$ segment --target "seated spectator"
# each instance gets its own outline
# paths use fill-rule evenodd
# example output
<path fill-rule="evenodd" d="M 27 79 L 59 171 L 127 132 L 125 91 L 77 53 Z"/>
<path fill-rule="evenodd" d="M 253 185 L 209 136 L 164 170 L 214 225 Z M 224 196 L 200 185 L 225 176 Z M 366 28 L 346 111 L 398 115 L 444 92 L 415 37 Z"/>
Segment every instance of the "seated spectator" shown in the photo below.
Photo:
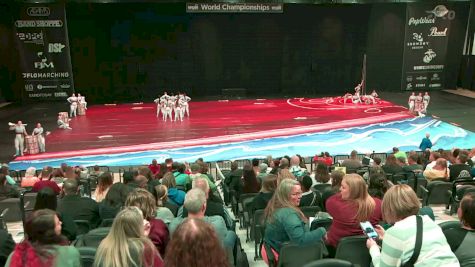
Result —
<path fill-rule="evenodd" d="M 36 176 L 36 168 L 32 167 L 30 167 L 26 170 L 25 175 L 26 176 L 22 178 L 21 183 L 21 187 L 33 187 L 35 183 L 39 181 L 39 180 Z"/>
<path fill-rule="evenodd" d="M 0 170 L 0 174 L 4 174 L 6 178 L 8 184 L 13 185 L 11 186 L 16 186 L 16 182 L 15 181 L 10 175 L 9 169 L 8 165 L 4 164 L 2 164 L 2 166 Z"/>
<path fill-rule="evenodd" d="M 106 172 L 101 174 L 98 178 L 98 183 L 96 188 L 93 194 L 93 198 L 94 198 L 96 202 L 100 202 L 104 199 L 113 183 L 113 178 L 111 174 L 112 173 Z"/>
<path fill-rule="evenodd" d="M 56 267 L 77 267 L 81 266 L 80 259 L 80 255 L 77 249 L 72 246 L 68 246 L 67 238 L 61 235 L 61 223 L 55 212 L 47 209 L 34 211 L 28 218 L 25 223 L 25 237 L 23 241 L 16 246 L 14 252 L 9 256 L 5 266 L 10 267 L 22 266 L 47 267 L 53 266 Z"/>
<path fill-rule="evenodd" d="M 97 177 L 97 178 L 104 173 L 103 172 L 103 171 L 100 170 L 100 166 L 96 165 L 94 166 L 93 167 L 93 171 L 90 171 L 92 172 L 88 175 L 95 177 Z"/>
<path fill-rule="evenodd" d="M 8 183 L 7 184 L 7 180 L 5 174 L 1 173 L 0 174 L 0 201 L 9 198 L 16 198 L 20 197 L 20 195 L 18 191 L 12 186 Z"/>
<path fill-rule="evenodd" d="M 276 175 L 268 174 L 263 180 L 261 189 L 257 196 L 254 197 L 252 205 L 252 209 L 253 211 L 263 209 L 265 209 L 268 203 L 274 194 L 275 191 L 277 186 L 277 177 Z"/>
<path fill-rule="evenodd" d="M 214 178 L 211 174 L 207 173 L 209 172 L 209 166 L 208 164 L 203 162 L 199 162 L 198 164 L 200 165 L 200 172 L 202 175 L 206 175 L 207 176 L 209 181 L 214 184 L 215 180 L 214 182 Z"/>
<path fill-rule="evenodd" d="M 298 208 L 302 194 L 300 185 L 296 180 L 284 179 L 278 186 L 276 191 L 266 208 L 264 212 L 264 222 L 266 225 L 264 236 L 264 242 L 272 251 L 277 262 L 280 251 L 283 245 L 289 243 L 291 244 L 302 245 L 314 243 L 321 241 L 326 232 L 324 228 L 319 228 L 310 232 L 306 224 L 308 220 L 299 208 Z M 267 252 L 264 245 L 261 250 L 263 259 L 268 263 Z"/>
<path fill-rule="evenodd" d="M 259 159 L 255 158 L 254 157 L 251 161 L 252 168 L 254 171 L 256 175 L 256 178 L 259 172 Z"/>
<path fill-rule="evenodd" d="M 208 175 L 202 173 L 202 171 L 203 165 L 201 165 L 197 163 L 193 163 L 190 167 L 191 172 L 190 176 L 191 180 L 195 179 L 197 177 L 201 177 L 207 179 L 211 189 L 214 192 L 212 193 L 216 192 L 217 188 L 216 184 L 213 181 L 213 179 L 210 179 Z"/>
<path fill-rule="evenodd" d="M 388 155 L 388 156 L 385 163 L 382 167 L 385 173 L 388 174 L 396 174 L 404 172 L 402 167 L 397 163 L 397 160 L 395 156 L 391 154 L 392 155 Z"/>
<path fill-rule="evenodd" d="M 123 184 L 127 185 L 128 186 L 132 188 L 130 189 L 134 189 L 138 187 L 138 183 L 137 185 L 134 181 L 134 177 L 138 175 L 138 173 L 136 172 L 130 171 L 126 171 L 125 173 L 124 171 L 122 178 L 123 176 Z"/>
<path fill-rule="evenodd" d="M 400 151 L 399 148 L 395 147 L 393 147 L 393 155 L 394 155 L 396 159 L 401 157 L 404 158 L 404 162 L 407 162 L 407 155 L 404 151 Z"/>
<path fill-rule="evenodd" d="M 332 184 L 331 190 L 327 190 L 322 193 L 323 211 L 327 210 L 326 209 L 326 202 L 328 198 L 337 193 L 340 192 L 341 184 L 343 178 L 345 174 L 344 172 L 338 170 L 334 170 L 331 174 L 331 178 Z"/>
<path fill-rule="evenodd" d="M 172 237 L 166 252 L 165 261 L 167 267 L 181 267 L 185 266 L 208 267 L 216 266 L 223 267 L 228 267 L 229 265 L 225 250 L 223 248 L 216 232 L 210 224 L 200 219 L 194 218 L 188 218 L 179 225 Z"/>
<path fill-rule="evenodd" d="M 367 246 L 371 255 L 374 267 L 385 266 L 402 266 L 407 263 L 412 256 L 415 246 L 415 240 L 417 233 L 417 227 L 416 218 L 419 211 L 420 202 L 411 186 L 404 185 L 395 185 L 388 190 L 383 198 L 382 211 L 385 222 L 395 225 L 386 231 L 380 226 L 376 226 L 376 230 L 382 242 L 382 251 L 374 239 L 367 239 Z M 450 250 L 449 246 L 440 227 L 427 216 L 420 216 L 422 219 L 422 244 L 419 255 L 413 266 L 460 266 L 456 257 Z"/>
<path fill-rule="evenodd" d="M 62 170 L 60 169 L 54 169 L 51 175 L 51 180 L 58 184 L 62 184 L 64 180 L 64 176 Z"/>
<path fill-rule="evenodd" d="M 363 178 L 357 174 L 348 174 L 343 177 L 340 192 L 334 195 L 327 200 L 326 205 L 327 212 L 333 217 L 333 222 L 328 231 L 326 243 L 327 243 L 330 255 L 333 255 L 340 239 L 349 236 L 361 235 L 362 231 L 359 224 L 361 222 L 368 221 L 373 225 L 377 225 L 382 218 L 381 209 L 381 200 L 370 196 L 368 192 L 367 186 Z"/>
<path fill-rule="evenodd" d="M 169 173 L 166 173 L 162 180 L 162 184 L 166 186 L 168 189 L 168 200 L 172 203 L 178 206 L 182 206 L 185 198 L 185 192 L 176 188 L 176 185 L 175 178 L 171 172 L 167 172 Z"/>
<path fill-rule="evenodd" d="M 137 207 L 141 210 L 144 217 L 149 223 L 150 227 L 148 236 L 162 256 L 166 255 L 165 254 L 165 250 L 169 240 L 169 233 L 167 227 L 162 220 L 155 218 L 156 209 L 155 200 L 154 196 L 149 192 L 144 189 L 138 188 L 130 192 L 125 203 L 127 207 L 133 206 Z"/>
<path fill-rule="evenodd" d="M 196 178 L 193 182 L 193 188 L 197 188 L 202 190 L 205 194 L 206 198 L 206 205 L 205 216 L 221 216 L 224 220 L 228 229 L 234 229 L 234 222 L 232 218 L 228 215 L 222 202 L 214 198 L 211 191 L 207 180 L 203 178 Z M 178 213 L 178 216 L 180 216 L 180 211 L 182 212 L 181 217 L 185 218 L 188 216 L 188 212 L 184 206 Z"/>
<path fill-rule="evenodd" d="M 370 175 L 369 181 L 368 192 L 371 197 L 377 198 L 381 200 L 383 199 L 384 195 L 389 188 L 390 186 L 389 182 L 388 182 L 384 173 L 374 173 Z"/>
<path fill-rule="evenodd" d="M 280 168 L 278 169 L 277 178 L 277 184 L 279 185 L 281 181 L 287 179 L 296 180 L 296 177 L 290 172 L 288 168 Z M 285 158 L 283 159 L 286 161 L 288 161 Z"/>
<path fill-rule="evenodd" d="M 299 156 L 296 155 L 291 158 L 289 170 L 290 172 L 291 173 L 298 179 L 308 174 L 308 173 L 307 169 L 301 166 L 301 160 Z"/>
<path fill-rule="evenodd" d="M 450 180 L 451 182 L 457 179 L 468 179 L 472 177 L 471 174 L 471 167 L 467 164 L 468 156 L 468 152 L 463 150 L 461 150 L 458 155 L 455 159 L 455 162 L 451 165 L 449 166 L 450 174 Z"/>
<path fill-rule="evenodd" d="M 260 163 L 258 167 L 257 179 L 260 184 L 264 183 L 263 182 L 263 181 L 267 175 L 268 165 L 265 163 Z"/>
<path fill-rule="evenodd" d="M 313 173 L 315 182 L 312 184 L 331 184 L 330 175 L 329 173 L 328 166 L 321 162 L 319 162 L 316 167 L 314 174 Z"/>
<path fill-rule="evenodd" d="M 321 206 L 321 197 L 320 193 L 316 193 L 311 190 L 312 184 L 312 180 L 310 176 L 306 175 L 307 176 L 304 176 L 300 182 L 302 193 L 303 191 L 300 201 L 299 207 L 310 206 Z"/>
<path fill-rule="evenodd" d="M 34 209 L 35 210 L 47 209 L 55 211 L 57 210 L 57 196 L 55 192 L 49 187 L 45 187 L 38 192 L 36 198 Z M 62 225 L 61 234 L 65 236 L 70 242 L 76 239 L 77 232 L 77 228 L 72 217 L 68 215 L 65 215 L 61 213 L 57 212 L 58 217 L 60 220 Z"/>
<path fill-rule="evenodd" d="M 414 153 L 410 153 L 407 159 L 407 165 L 403 166 L 403 171 L 406 172 L 422 172 L 423 170 L 423 166 L 419 164 L 418 165 L 419 157 L 418 155 Z"/>
<path fill-rule="evenodd" d="M 168 204 L 175 206 L 171 208 L 175 211 L 175 214 L 172 211 L 168 206 L 167 208 L 167 199 L 168 191 L 167 187 L 163 185 L 158 185 L 160 186 L 156 186 L 155 190 L 157 194 L 155 197 L 156 197 L 157 201 L 157 209 L 155 218 L 160 219 L 166 224 L 168 225 L 176 216 L 175 215 L 176 214 L 178 210 L 178 206 L 177 206 L 173 204 Z"/>
<path fill-rule="evenodd" d="M 146 220 L 144 223 L 144 218 L 139 208 L 135 207 L 126 207 L 118 213 L 116 218 L 113 223 L 110 232 L 101 242 L 97 250 L 94 262 L 94 266 L 132 266 L 155 267 L 159 267 L 163 266 L 163 261 L 154 245 L 147 236 L 150 229 L 150 225 Z"/>
<path fill-rule="evenodd" d="M 8 257 L 15 247 L 15 243 L 11 235 L 4 229 L 0 229 L 0 266 L 5 266 Z"/>
<path fill-rule="evenodd" d="M 361 162 L 358 158 L 357 152 L 358 151 L 354 150 L 350 152 L 350 157 L 349 159 L 345 159 L 341 164 L 341 166 L 346 167 L 348 172 L 348 169 L 352 169 L 355 170 L 363 166 Z"/>
<path fill-rule="evenodd" d="M 423 173 L 424 177 L 429 181 L 437 180 L 441 179 L 442 180 L 448 181 L 450 176 L 450 173 L 448 168 L 446 159 L 442 158 L 438 158 L 440 159 L 437 159 L 436 163 L 432 169 L 426 169 Z"/>
<path fill-rule="evenodd" d="M 42 172 L 41 179 L 37 182 L 34 185 L 32 189 L 33 192 L 38 192 L 42 190 L 43 188 L 47 187 L 51 188 L 58 196 L 60 194 L 61 190 L 57 183 L 53 180 L 52 179 L 52 171 L 49 175 L 47 170 L 46 172 L 42 171 Z"/>
<path fill-rule="evenodd" d="M 163 207 L 168 208 L 176 218 L 178 211 L 180 207 L 177 205 L 169 201 L 168 200 L 168 189 L 165 185 L 161 185 L 156 187 L 156 190 L 160 190 L 160 192 L 157 192 L 156 199 L 162 201 Z"/>
<path fill-rule="evenodd" d="M 240 194 L 255 193 L 259 192 L 261 185 L 257 180 L 256 174 L 253 169 L 251 165 L 247 164 L 246 164 L 243 169 L 243 173 L 242 184 L 243 182 L 242 190 L 241 192 L 237 192 L 237 199 L 239 199 Z"/>
<path fill-rule="evenodd" d="M 461 266 L 475 266 L 475 252 L 473 249 L 473 245 L 475 241 L 475 193 L 468 193 L 462 199 L 457 213 L 461 224 L 461 226 L 457 228 L 453 228 L 445 231 L 444 233 L 446 237 L 451 249 L 455 254 L 459 261 Z"/>
<path fill-rule="evenodd" d="M 50 179 L 54 169 L 50 166 L 44 166 L 39 176 L 37 177 L 41 180 L 46 180 Z"/>
<path fill-rule="evenodd" d="M 242 183 L 241 178 L 243 173 L 241 169 L 238 168 L 238 163 L 234 160 L 231 164 L 231 171 L 227 174 L 225 178 L 224 183 L 230 191 L 237 192 L 241 192 L 242 190 Z M 228 204 L 230 201 L 230 196 L 225 195 L 225 200 Z"/>
<path fill-rule="evenodd" d="M 74 179 L 66 179 L 63 184 L 63 188 L 64 196 L 58 203 L 58 212 L 66 216 L 72 217 L 74 221 L 75 220 L 85 220 L 89 221 L 92 228 L 94 228 L 98 226 L 101 220 L 99 214 L 99 210 L 97 202 L 87 197 L 81 197 L 79 194 L 79 189 L 78 182 Z"/>
<path fill-rule="evenodd" d="M 141 187 L 146 189 L 153 194 L 155 194 L 154 189 L 155 191 L 155 186 L 160 185 L 160 180 L 155 178 L 152 173 L 152 171 L 148 168 L 143 166 L 138 168 L 138 176 L 144 176 L 146 179 L 146 184 L 143 184 Z"/>
<path fill-rule="evenodd" d="M 148 167 L 150 170 L 154 178 L 157 178 L 157 176 L 160 172 L 160 165 L 158 164 L 156 159 L 153 159 L 151 164 Z"/>
<path fill-rule="evenodd" d="M 99 203 L 99 212 L 101 220 L 115 218 L 116 215 L 125 204 L 128 194 L 133 190 L 130 186 L 119 183 L 114 183 L 110 188 L 103 201 Z"/>
<path fill-rule="evenodd" d="M 187 190 L 191 189 L 191 179 L 189 175 L 185 173 L 186 169 L 186 168 L 185 164 L 181 163 L 174 162 L 173 164 L 176 165 L 175 172 L 174 170 L 173 175 L 175 176 L 176 186 L 178 187 L 182 187 L 185 191 L 189 191 Z"/>
<path fill-rule="evenodd" d="M 194 218 L 201 219 L 213 226 L 216 232 L 218 237 L 221 241 L 225 248 L 233 248 L 237 237 L 235 233 L 231 231 L 228 231 L 224 220 L 221 216 L 205 216 L 206 206 L 206 195 L 200 188 L 195 188 L 187 192 L 184 205 L 188 212 L 188 218 Z M 180 217 L 176 217 L 170 224 L 169 229 L 171 235 L 179 225 L 183 222 L 184 218 Z"/>
<path fill-rule="evenodd" d="M 432 151 L 430 154 L 428 163 L 427 164 L 424 169 L 424 170 L 428 170 L 432 169 L 435 165 L 436 164 L 436 160 L 441 157 L 441 155 L 440 153 L 436 151 Z"/>

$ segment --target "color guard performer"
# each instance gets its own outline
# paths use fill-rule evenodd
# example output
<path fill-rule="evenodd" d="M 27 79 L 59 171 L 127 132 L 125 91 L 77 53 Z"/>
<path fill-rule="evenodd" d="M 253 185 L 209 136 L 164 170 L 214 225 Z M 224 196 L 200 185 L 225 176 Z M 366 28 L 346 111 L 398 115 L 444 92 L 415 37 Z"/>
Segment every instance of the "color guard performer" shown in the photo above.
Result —
<path fill-rule="evenodd" d="M 429 96 L 428 92 L 425 92 L 424 96 L 423 97 L 423 103 L 424 107 L 423 109 L 423 113 L 427 113 L 427 109 L 430 101 L 430 94 Z"/>
<path fill-rule="evenodd" d="M 421 112 L 423 112 L 423 98 L 422 93 L 420 93 L 416 96 L 415 103 L 415 110 L 416 114 L 420 117 L 422 117 L 425 115 Z"/>
<path fill-rule="evenodd" d="M 156 117 L 158 118 L 161 108 L 161 102 L 162 104 L 161 97 L 159 97 L 155 99 L 154 102 L 155 102 L 157 106 Z"/>
<path fill-rule="evenodd" d="M 25 128 L 26 124 L 22 124 L 22 121 L 18 121 L 17 124 L 12 123 L 10 122 L 8 123 L 9 127 L 10 130 L 14 130 L 15 132 L 14 147 L 15 145 L 16 152 L 15 156 L 23 156 L 24 148 L 24 137 L 28 135 Z"/>
<path fill-rule="evenodd" d="M 72 128 L 68 125 L 70 124 L 64 121 L 62 116 L 58 115 L 57 123 L 58 127 L 58 128 L 63 129 L 67 129 L 71 130 Z"/>
<path fill-rule="evenodd" d="M 183 118 L 185 113 L 186 113 L 189 118 L 190 116 L 189 107 L 189 103 L 191 100 L 191 98 L 184 93 L 183 92 L 182 99 L 183 101 L 182 106 Z"/>
<path fill-rule="evenodd" d="M 37 138 L 39 150 L 40 154 L 41 153 L 45 152 L 45 141 L 44 130 L 40 123 L 37 123 L 37 125 L 35 129 L 33 130 L 32 135 L 32 136 L 36 136 Z"/>
<path fill-rule="evenodd" d="M 416 97 L 414 92 L 413 91 L 408 100 L 409 111 L 413 113 L 415 110 L 415 105 Z"/>
<path fill-rule="evenodd" d="M 74 93 L 66 100 L 70 103 L 70 112 L 69 117 L 74 117 L 76 116 L 78 103 L 78 99 Z M 74 113 L 74 116 L 73 115 Z"/>
<path fill-rule="evenodd" d="M 80 94 L 78 94 L 78 103 L 83 105 L 84 109 L 87 110 L 87 103 L 85 99 L 85 96 Z"/>

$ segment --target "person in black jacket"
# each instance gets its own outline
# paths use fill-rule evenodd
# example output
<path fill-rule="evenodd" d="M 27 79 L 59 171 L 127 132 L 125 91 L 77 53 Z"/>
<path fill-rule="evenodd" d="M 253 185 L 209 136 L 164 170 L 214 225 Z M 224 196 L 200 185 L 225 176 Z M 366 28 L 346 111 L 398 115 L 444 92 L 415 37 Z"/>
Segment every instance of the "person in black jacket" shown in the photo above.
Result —
<path fill-rule="evenodd" d="M 268 203 L 272 197 L 277 187 L 277 176 L 272 174 L 268 174 L 263 180 L 262 185 L 262 187 L 260 191 L 256 197 L 254 197 L 252 204 L 252 208 L 253 212 L 257 210 L 264 209 L 266 208 Z"/>
<path fill-rule="evenodd" d="M 2 229 L 0 229 L 0 266 L 4 266 L 6 262 L 8 257 L 15 247 L 15 243 L 11 235 L 6 230 Z"/>
<path fill-rule="evenodd" d="M 302 179 L 300 183 L 301 184 L 301 188 L 303 193 L 300 202 L 299 207 L 310 206 L 321 206 L 322 201 L 321 196 L 320 194 L 317 194 L 311 190 L 312 184 L 312 180 L 310 176 L 306 175 Z"/>

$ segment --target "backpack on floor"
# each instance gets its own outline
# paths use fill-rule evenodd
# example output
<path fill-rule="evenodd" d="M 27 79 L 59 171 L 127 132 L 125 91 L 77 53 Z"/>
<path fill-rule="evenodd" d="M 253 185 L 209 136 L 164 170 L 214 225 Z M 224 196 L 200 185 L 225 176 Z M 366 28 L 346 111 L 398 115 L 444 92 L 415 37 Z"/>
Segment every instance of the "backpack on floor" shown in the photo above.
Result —
<path fill-rule="evenodd" d="M 235 266 L 238 267 L 249 267 L 249 264 L 246 252 L 244 250 L 241 246 L 241 243 L 239 238 L 237 238 L 236 243 L 236 247 Z"/>

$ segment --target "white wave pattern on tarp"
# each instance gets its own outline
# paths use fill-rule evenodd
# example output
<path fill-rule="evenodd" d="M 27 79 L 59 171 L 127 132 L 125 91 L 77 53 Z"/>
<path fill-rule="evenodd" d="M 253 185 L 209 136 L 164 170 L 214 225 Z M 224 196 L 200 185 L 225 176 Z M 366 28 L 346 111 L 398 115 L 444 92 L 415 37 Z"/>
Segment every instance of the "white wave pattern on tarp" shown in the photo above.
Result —
<path fill-rule="evenodd" d="M 441 148 L 449 149 L 453 147 L 468 148 L 475 147 L 475 134 L 462 128 L 428 117 L 423 118 L 415 118 L 401 121 L 376 124 L 364 126 L 291 136 L 279 137 L 248 141 L 181 148 L 126 153 L 42 160 L 10 162 L 11 169 L 20 170 L 32 166 L 39 168 L 46 166 L 59 166 L 63 161 L 73 166 L 78 165 L 90 166 L 95 165 L 120 166 L 150 164 L 153 158 L 162 163 L 166 158 L 172 158 L 177 161 L 193 161 L 200 157 L 208 161 L 262 157 L 266 155 L 278 156 L 299 154 L 303 156 L 312 156 L 323 151 L 328 151 L 331 155 L 342 154 L 348 154 L 354 149 L 360 153 L 381 152 L 390 152 L 395 145 L 404 151 L 417 150 L 420 143 L 426 132 L 431 133 L 431 139 L 434 144 L 434 149 Z"/>

